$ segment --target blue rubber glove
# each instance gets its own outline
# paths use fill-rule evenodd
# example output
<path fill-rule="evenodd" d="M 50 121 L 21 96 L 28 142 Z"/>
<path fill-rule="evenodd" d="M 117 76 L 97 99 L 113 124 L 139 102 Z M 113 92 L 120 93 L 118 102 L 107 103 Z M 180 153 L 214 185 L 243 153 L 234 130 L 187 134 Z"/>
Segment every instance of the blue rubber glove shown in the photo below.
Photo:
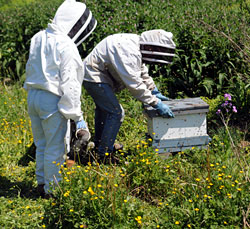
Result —
<path fill-rule="evenodd" d="M 163 101 L 167 101 L 171 100 L 167 97 L 163 95 L 159 92 L 157 87 L 156 86 L 152 92 L 151 91 L 152 95 L 154 95 L 159 99 Z"/>
<path fill-rule="evenodd" d="M 79 120 L 81 121 L 76 121 L 75 123 L 76 125 L 76 127 L 77 131 L 79 129 L 87 129 L 87 125 L 85 121 L 83 120 Z"/>
<path fill-rule="evenodd" d="M 169 106 L 161 102 L 163 101 L 159 100 L 160 101 L 156 104 L 158 105 L 153 106 L 162 117 L 167 118 L 174 118 L 174 114 L 173 113 L 169 107 Z"/>

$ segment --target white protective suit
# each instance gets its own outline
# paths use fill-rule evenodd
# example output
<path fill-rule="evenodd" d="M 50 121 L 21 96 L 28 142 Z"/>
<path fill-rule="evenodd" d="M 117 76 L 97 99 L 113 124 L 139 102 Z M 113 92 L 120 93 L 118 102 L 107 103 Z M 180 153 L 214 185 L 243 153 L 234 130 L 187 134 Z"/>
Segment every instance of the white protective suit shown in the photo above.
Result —
<path fill-rule="evenodd" d="M 120 34 L 110 35 L 99 43 L 89 55 L 85 58 L 84 63 L 85 72 L 84 81 L 100 83 L 109 83 L 115 92 L 127 88 L 135 98 L 146 104 L 153 105 L 157 104 L 158 100 L 151 92 L 155 87 L 153 79 L 149 76 L 147 66 L 142 62 L 170 63 L 174 55 L 175 44 L 172 39 L 172 33 L 161 30 L 152 30 L 144 32 L 140 35 L 132 34 Z"/>
<path fill-rule="evenodd" d="M 144 103 L 152 106 L 156 106 L 162 101 L 152 92 L 157 89 L 153 80 L 149 75 L 147 67 L 142 62 L 171 63 L 174 55 L 175 44 L 172 40 L 172 33 L 161 30 L 153 30 L 144 32 L 140 35 L 132 34 L 119 34 L 111 35 L 100 42 L 84 60 L 85 75 L 83 84 L 85 88 L 92 97 L 96 105 L 95 114 L 95 144 L 98 148 L 98 154 L 101 161 L 105 159 L 106 152 L 110 153 L 114 153 L 114 143 L 124 116 L 124 111 L 114 93 L 127 88 L 134 97 Z M 161 107 L 162 114 L 172 110 Z"/>
<path fill-rule="evenodd" d="M 85 40 L 96 27 L 96 21 L 92 14 L 85 4 L 71 0 L 65 0 L 58 9 L 52 22 L 48 25 L 47 29 L 39 32 L 31 39 L 29 58 L 26 67 L 26 79 L 23 87 L 28 91 L 28 111 L 31 119 L 33 136 L 36 147 L 36 162 L 37 164 L 36 173 L 38 184 L 45 184 L 44 189 L 47 194 L 49 191 L 49 183 L 54 180 L 54 176 L 58 180 L 60 180 L 59 170 L 60 166 L 56 165 L 64 162 L 63 158 L 65 151 L 64 139 L 67 129 L 67 119 L 78 121 L 83 119 L 80 100 L 84 71 L 82 61 L 77 46 Z"/>

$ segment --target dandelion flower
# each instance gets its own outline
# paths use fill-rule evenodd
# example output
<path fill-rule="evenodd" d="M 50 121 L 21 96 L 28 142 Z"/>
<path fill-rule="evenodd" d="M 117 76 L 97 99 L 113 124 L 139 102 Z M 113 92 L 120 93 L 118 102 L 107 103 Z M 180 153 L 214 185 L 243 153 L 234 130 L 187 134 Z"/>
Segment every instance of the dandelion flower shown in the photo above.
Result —
<path fill-rule="evenodd" d="M 142 223 L 141 219 L 143 218 L 141 216 L 138 216 L 134 219 L 140 224 Z"/>
<path fill-rule="evenodd" d="M 89 186 L 88 191 L 91 195 L 94 195 L 95 194 L 93 190 L 92 191 L 92 187 L 90 187 Z"/>
<path fill-rule="evenodd" d="M 124 203 L 127 203 L 127 200 L 124 200 Z"/>
<path fill-rule="evenodd" d="M 198 211 L 199 211 L 199 208 L 196 208 L 193 210 Z"/>
<path fill-rule="evenodd" d="M 178 221 L 176 221 L 175 224 L 178 225 L 181 223 Z"/>

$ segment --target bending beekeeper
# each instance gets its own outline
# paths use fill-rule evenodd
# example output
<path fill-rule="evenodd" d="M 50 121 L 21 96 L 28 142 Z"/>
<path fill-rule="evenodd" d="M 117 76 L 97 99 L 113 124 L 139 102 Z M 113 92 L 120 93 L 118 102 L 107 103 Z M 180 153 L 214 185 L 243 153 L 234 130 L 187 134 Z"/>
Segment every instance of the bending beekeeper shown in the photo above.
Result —
<path fill-rule="evenodd" d="M 171 110 L 166 104 L 162 103 L 162 100 L 168 100 L 168 98 L 162 95 L 158 90 L 153 80 L 149 75 L 145 63 L 153 63 L 170 64 L 173 58 L 175 49 L 175 44 L 172 39 L 172 33 L 161 30 L 152 30 L 144 32 L 140 35 L 132 34 L 119 34 L 111 35 L 100 42 L 84 60 L 85 74 L 83 84 L 88 93 L 92 96 L 96 106 L 95 113 L 95 144 L 97 148 L 97 152 L 101 161 L 105 160 L 105 154 L 108 155 L 114 151 L 114 143 L 124 117 L 124 111 L 116 97 L 115 93 L 127 88 L 134 97 L 142 102 L 155 108 L 161 116 L 169 118 L 175 117 Z"/>
<path fill-rule="evenodd" d="M 58 9 L 53 20 L 45 30 L 39 32 L 33 36 L 30 47 L 29 58 L 26 67 L 26 79 L 23 87 L 28 91 L 28 111 L 31 121 L 34 140 L 36 147 L 36 176 L 39 190 L 41 195 L 49 196 L 51 184 L 61 179 L 59 172 L 60 167 L 64 162 L 65 147 L 64 140 L 67 128 L 67 120 L 71 119 L 75 121 L 77 129 L 84 129 L 88 131 L 87 125 L 83 119 L 80 100 L 82 84 L 84 74 L 82 60 L 77 48 L 92 32 L 96 26 L 96 21 L 91 12 L 85 4 L 71 0 L 65 0 Z"/>

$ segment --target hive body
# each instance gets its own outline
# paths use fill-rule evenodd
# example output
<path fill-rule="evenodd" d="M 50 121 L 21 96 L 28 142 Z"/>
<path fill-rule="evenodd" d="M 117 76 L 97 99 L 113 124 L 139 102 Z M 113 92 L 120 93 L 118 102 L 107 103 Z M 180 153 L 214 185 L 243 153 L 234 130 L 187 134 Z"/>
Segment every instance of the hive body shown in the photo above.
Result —
<path fill-rule="evenodd" d="M 177 152 L 194 147 L 205 148 L 208 143 L 210 138 L 207 134 L 207 124 L 206 115 L 209 109 L 209 106 L 202 99 L 198 98 L 190 98 L 186 99 L 179 99 L 167 101 L 162 102 L 169 106 L 173 112 L 176 118 L 163 118 L 157 114 L 156 110 L 149 106 L 145 107 L 144 112 L 148 120 L 148 132 L 153 141 L 152 143 L 153 147 L 159 149 L 159 153 L 164 153 L 167 155 L 173 152 Z"/>

